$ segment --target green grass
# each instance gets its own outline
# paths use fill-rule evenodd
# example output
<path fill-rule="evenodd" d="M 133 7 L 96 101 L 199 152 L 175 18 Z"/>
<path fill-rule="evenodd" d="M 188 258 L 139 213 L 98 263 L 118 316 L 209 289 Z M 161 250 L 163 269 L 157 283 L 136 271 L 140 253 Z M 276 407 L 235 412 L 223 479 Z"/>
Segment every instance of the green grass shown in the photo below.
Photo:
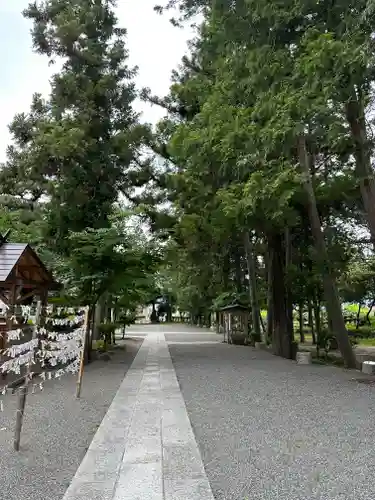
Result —
<path fill-rule="evenodd" d="M 357 341 L 359 346 L 374 346 L 375 348 L 375 337 L 373 338 L 359 338 Z M 305 343 L 308 344 L 312 344 L 312 335 L 309 333 L 305 334 Z M 298 331 L 295 331 L 295 340 L 299 342 L 300 337 Z M 359 328 L 359 332 L 361 331 Z M 374 334 L 375 336 L 375 331 Z"/>
<path fill-rule="evenodd" d="M 358 345 L 367 346 L 374 346 L 375 348 L 375 338 L 368 338 L 364 339 L 359 339 L 358 344 Z"/>
<path fill-rule="evenodd" d="M 346 324 L 347 329 L 351 332 L 356 332 L 366 338 L 358 338 L 356 343 L 360 346 L 375 346 L 375 307 L 369 319 L 370 319 L 371 326 L 368 324 L 361 326 L 357 329 L 355 324 L 351 323 Z M 298 343 L 300 339 L 299 330 L 299 323 L 296 312 L 294 315 L 294 338 Z M 305 344 L 312 344 L 312 337 L 311 330 L 307 325 L 304 328 Z M 344 307 L 345 312 L 354 314 L 356 315 L 358 311 L 358 305 L 354 304 L 349 304 Z M 362 307 L 360 317 L 363 320 L 370 309 L 367 307 Z M 267 318 L 267 310 L 261 310 L 261 316 L 265 321 Z"/>

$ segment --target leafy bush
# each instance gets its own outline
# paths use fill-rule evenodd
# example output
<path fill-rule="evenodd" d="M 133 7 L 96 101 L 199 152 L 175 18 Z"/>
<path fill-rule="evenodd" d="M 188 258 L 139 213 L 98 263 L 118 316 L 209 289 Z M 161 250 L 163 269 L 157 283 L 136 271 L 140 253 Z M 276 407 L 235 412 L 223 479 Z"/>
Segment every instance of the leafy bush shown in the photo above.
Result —
<path fill-rule="evenodd" d="M 114 337 L 116 329 L 118 328 L 118 324 L 116 323 L 112 323 L 108 322 L 110 323 L 99 323 L 98 328 L 102 338 L 106 344 L 111 342 Z"/>
<path fill-rule="evenodd" d="M 375 338 L 368 338 L 366 339 L 362 339 L 360 343 L 360 344 L 364 346 L 368 346 L 372 347 L 375 346 Z"/>
<path fill-rule="evenodd" d="M 114 333 L 117 327 L 117 324 L 108 322 L 109 323 L 101 323 L 98 325 L 99 331 L 100 333 L 104 335 L 106 334 L 110 334 Z"/>
<path fill-rule="evenodd" d="M 350 336 L 352 336 L 360 338 L 369 338 L 375 336 L 375 332 L 373 327 L 368 325 L 364 326 L 360 326 L 359 328 L 356 328 L 355 325 L 347 325 L 347 329 Z"/>
<path fill-rule="evenodd" d="M 93 347 L 92 345 L 93 350 L 95 350 L 99 352 L 106 352 L 107 348 L 107 345 L 105 341 L 103 340 L 98 340 L 93 342 Z"/>
<path fill-rule="evenodd" d="M 317 340 L 317 344 L 316 346 L 318 355 L 319 357 L 319 349 L 323 349 L 327 355 L 329 351 L 333 350 L 337 350 L 338 346 L 336 337 L 327 329 L 323 329 L 319 334 Z"/>
<path fill-rule="evenodd" d="M 50 304 L 63 307 L 76 307 L 81 305 L 77 299 L 78 298 L 66 296 L 56 296 L 54 297 L 49 297 L 48 302 Z"/>
<path fill-rule="evenodd" d="M 119 318 L 119 324 L 122 326 L 129 326 L 136 322 L 136 316 L 135 312 L 128 312 L 126 313 L 122 313 Z"/>
<path fill-rule="evenodd" d="M 260 342 L 262 341 L 261 336 L 260 334 L 256 334 L 256 333 L 252 331 L 249 333 L 250 343 L 253 347 L 254 346 L 256 342 Z"/>
<path fill-rule="evenodd" d="M 349 337 L 350 344 L 353 346 L 359 345 L 358 344 L 359 342 L 357 338 L 355 337 Z"/>

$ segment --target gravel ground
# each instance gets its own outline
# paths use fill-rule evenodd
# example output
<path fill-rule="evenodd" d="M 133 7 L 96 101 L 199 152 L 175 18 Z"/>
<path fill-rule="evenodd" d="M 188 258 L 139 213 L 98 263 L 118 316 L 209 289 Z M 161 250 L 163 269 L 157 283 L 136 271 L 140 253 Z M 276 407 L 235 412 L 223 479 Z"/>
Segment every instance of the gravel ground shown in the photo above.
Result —
<path fill-rule="evenodd" d="M 325 366 L 298 366 L 294 363 L 251 348 L 218 344 L 209 346 L 171 345 L 170 352 L 212 489 L 217 500 L 371 500 L 375 497 L 375 462 L 374 445 L 375 423 L 375 387 L 357 383 L 353 378 L 360 378 L 361 374 Z"/>
<path fill-rule="evenodd" d="M 216 332 L 203 333 L 199 332 L 198 334 L 181 333 L 175 334 L 171 334 L 165 333 L 165 337 L 167 342 L 175 343 L 182 342 L 207 342 L 205 341 L 214 342 L 219 342 L 217 343 L 223 342 L 223 335 L 214 333 Z"/>
<path fill-rule="evenodd" d="M 140 341 L 129 340 L 126 344 L 126 351 L 119 349 L 109 362 L 97 360 L 86 368 L 83 379 L 81 399 L 75 400 L 76 377 L 66 375 L 59 380 L 46 382 L 44 390 L 28 396 L 21 442 L 21 449 L 19 453 L 12 451 L 13 435 L 17 397 L 13 395 L 7 395 L 4 400 L 4 412 L 0 414 L 0 500 L 61 500 L 112 400 L 127 370 L 130 366 L 140 346 Z"/>

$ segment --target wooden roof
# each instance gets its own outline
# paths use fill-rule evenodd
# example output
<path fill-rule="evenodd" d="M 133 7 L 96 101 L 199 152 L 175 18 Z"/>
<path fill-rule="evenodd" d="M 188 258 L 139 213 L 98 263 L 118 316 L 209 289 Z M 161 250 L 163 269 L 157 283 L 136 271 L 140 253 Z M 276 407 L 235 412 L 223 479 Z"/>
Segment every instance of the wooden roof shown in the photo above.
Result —
<path fill-rule="evenodd" d="M 20 244 L 4 243 L 0 248 L 0 282 L 6 281 L 11 272 L 26 248 L 28 244 Z"/>
<path fill-rule="evenodd" d="M 236 303 L 234 304 L 228 305 L 223 307 L 219 309 L 219 311 L 224 312 L 244 311 L 250 311 L 249 307 L 243 305 L 238 303 Z"/>
<path fill-rule="evenodd" d="M 3 243 L 0 247 L 0 286 L 4 287 L 9 284 L 21 284 L 32 286 L 41 286 L 50 288 L 56 285 L 52 275 L 47 269 L 33 249 L 28 244 L 10 243 Z"/>

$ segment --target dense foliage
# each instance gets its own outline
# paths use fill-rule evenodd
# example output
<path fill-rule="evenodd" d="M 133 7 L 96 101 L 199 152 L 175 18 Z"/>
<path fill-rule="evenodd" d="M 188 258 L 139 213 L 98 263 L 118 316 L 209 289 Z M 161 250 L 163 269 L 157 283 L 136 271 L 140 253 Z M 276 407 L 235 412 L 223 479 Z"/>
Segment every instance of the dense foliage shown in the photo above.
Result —
<path fill-rule="evenodd" d="M 166 16 L 170 7 L 179 8 L 175 24 L 199 20 L 195 39 L 190 42 L 190 51 L 174 74 L 169 96 L 154 96 L 144 88 L 141 97 L 167 109 L 168 115 L 154 128 L 142 125 L 133 109 L 135 71 L 128 67 L 124 30 L 118 28 L 112 0 L 46 0 L 31 4 L 24 15 L 33 22 L 33 47 L 52 61 L 62 58 L 62 69 L 52 78 L 51 95 L 46 101 L 36 94 L 29 112 L 16 116 L 10 127 L 14 140 L 0 174 L 1 198 L 0 229 L 14 228 L 13 239 L 33 243 L 65 284 L 65 294 L 91 306 L 91 315 L 99 323 L 117 308 L 125 318 L 138 304 L 147 303 L 170 319 L 174 310 L 189 312 L 192 322 L 208 324 L 221 307 L 238 301 L 251 309 L 251 330 L 254 338 L 264 337 L 276 354 L 291 358 L 296 328 L 303 343 L 309 334 L 318 345 L 329 336 L 335 337 L 347 367 L 356 365 L 347 329 L 353 315 L 344 314 L 341 302 L 356 304 L 355 333 L 361 333 L 361 320 L 371 325 L 370 312 L 374 304 L 375 184 L 371 160 L 374 146 L 372 117 L 374 68 L 373 52 L 374 8 L 370 1 L 313 2 L 302 0 L 273 3 L 263 0 L 173 0 L 155 9 Z M 119 209 L 118 202 L 125 195 L 127 209 Z M 142 230 L 148 223 L 152 236 Z M 133 226 L 134 217 L 144 225 Z"/>
<path fill-rule="evenodd" d="M 125 209 L 126 199 L 118 203 L 123 194 L 131 194 L 134 187 L 143 185 L 136 162 L 148 132 L 140 123 L 132 105 L 136 94 L 133 78 L 136 71 L 128 66 L 124 29 L 118 27 L 113 0 L 94 1 L 88 0 L 47 0 L 31 3 L 22 15 L 32 21 L 32 38 L 34 50 L 47 57 L 52 64 L 58 62 L 61 68 L 51 79 L 51 93 L 47 99 L 34 95 L 30 111 L 15 116 L 10 126 L 13 142 L 7 152 L 7 160 L 0 171 L 1 199 L 0 230 L 12 229 L 11 240 L 31 243 L 64 287 L 59 303 L 89 305 L 94 338 L 99 336 L 98 325 L 117 316 L 134 313 L 136 306 L 144 301 L 154 284 L 153 274 L 160 259 L 158 246 L 139 233 L 129 210 Z"/>
<path fill-rule="evenodd" d="M 179 263 L 174 279 L 179 305 L 189 310 L 194 317 L 208 317 L 213 305 L 247 299 L 252 311 L 252 329 L 260 330 L 259 310 L 268 310 L 268 336 L 276 354 L 291 358 L 295 310 L 299 310 L 301 337 L 305 314 L 314 334 L 324 335 L 325 328 L 334 334 L 347 365 L 354 366 L 355 362 L 339 300 L 365 302 L 373 297 L 372 279 L 371 246 L 362 244 L 363 239 L 371 242 L 375 233 L 375 187 L 371 159 L 373 147 L 371 118 L 373 70 L 373 6 L 368 2 L 313 3 L 303 0 L 273 4 L 262 0 L 210 1 L 170 1 L 167 7 L 178 6 L 182 23 L 198 14 L 203 17 L 189 55 L 175 73 L 170 95 L 157 101 L 169 111 L 169 117 L 160 124 L 157 139 L 164 141 L 164 157 L 170 164 L 167 186 L 176 221 L 172 231 L 172 259 Z"/>

